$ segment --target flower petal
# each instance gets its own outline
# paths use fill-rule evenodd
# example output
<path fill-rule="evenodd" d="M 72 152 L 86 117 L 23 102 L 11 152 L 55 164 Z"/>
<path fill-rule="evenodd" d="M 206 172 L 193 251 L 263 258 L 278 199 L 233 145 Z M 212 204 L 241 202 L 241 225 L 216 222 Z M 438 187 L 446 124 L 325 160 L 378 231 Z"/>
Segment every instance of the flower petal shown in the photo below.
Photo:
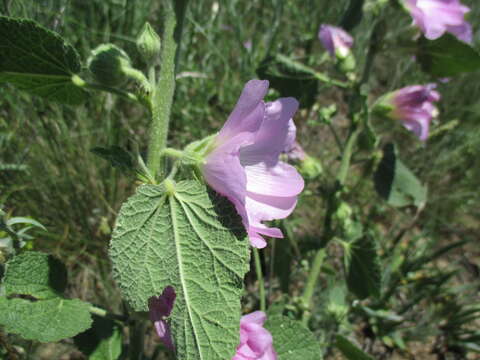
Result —
<path fill-rule="evenodd" d="M 240 324 L 251 323 L 255 323 L 255 324 L 263 326 L 266 320 L 266 313 L 262 311 L 256 311 L 249 314 L 242 316 Z"/>
<path fill-rule="evenodd" d="M 263 119 L 265 108 L 263 99 L 268 90 L 269 82 L 265 80 L 250 80 L 245 86 L 239 99 L 233 111 L 219 133 L 219 137 L 222 139 L 228 139 L 234 136 L 240 132 L 254 132 L 259 128 Z"/>
<path fill-rule="evenodd" d="M 266 221 L 285 218 L 291 214 L 297 203 L 297 197 L 295 196 L 290 197 L 270 196 L 247 192 L 246 203 L 246 207 L 249 218 L 250 226 L 254 226 L 262 225 L 260 221 Z M 261 229 L 259 233 L 265 233 Z M 266 235 L 270 236 L 268 233 Z"/>
<path fill-rule="evenodd" d="M 247 179 L 246 188 L 248 192 L 259 194 L 272 196 L 289 197 L 297 195 L 304 189 L 304 180 L 298 172 L 295 167 L 279 161 L 275 166 L 270 167 L 264 162 L 249 164 L 249 158 L 245 159 L 242 155 L 241 162 L 245 169 Z"/>

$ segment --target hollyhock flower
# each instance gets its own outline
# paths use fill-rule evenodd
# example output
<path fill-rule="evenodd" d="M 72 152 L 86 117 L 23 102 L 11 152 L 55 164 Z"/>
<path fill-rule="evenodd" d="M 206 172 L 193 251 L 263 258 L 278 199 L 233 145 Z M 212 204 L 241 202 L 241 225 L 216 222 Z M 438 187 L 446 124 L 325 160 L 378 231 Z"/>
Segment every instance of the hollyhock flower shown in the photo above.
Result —
<path fill-rule="evenodd" d="M 273 340 L 271 335 L 263 326 L 266 319 L 266 314 L 260 310 L 241 317 L 240 326 L 240 342 L 235 355 L 232 360 L 277 360 L 277 355 L 273 347 Z"/>
<path fill-rule="evenodd" d="M 163 291 L 160 296 L 154 296 L 150 297 L 148 301 L 149 313 L 149 318 L 153 323 L 157 333 L 160 338 L 161 342 L 169 349 L 173 351 L 174 347 L 171 336 L 170 327 L 166 320 L 166 319 L 170 314 L 173 308 L 176 296 L 174 288 L 168 285 Z"/>
<path fill-rule="evenodd" d="M 279 238 L 284 237 L 279 228 L 269 228 L 261 222 L 287 217 L 296 206 L 298 194 L 303 190 L 304 181 L 294 167 L 278 160 L 280 154 L 290 147 L 295 138 L 291 131 L 292 118 L 298 107 L 298 102 L 293 98 L 282 98 L 272 102 L 265 103 L 263 99 L 268 89 L 268 81 L 251 80 L 245 86 L 233 111 L 220 131 L 213 139 L 207 148 L 205 157 L 200 168 L 208 184 L 220 194 L 227 197 L 234 205 L 243 222 L 252 246 L 262 248 L 267 245 L 262 235 Z"/>
<path fill-rule="evenodd" d="M 472 30 L 471 26 L 464 18 L 465 14 L 471 10 L 468 7 L 461 4 L 459 0 L 404 0 L 403 4 L 413 18 L 414 22 L 421 30 L 427 39 L 433 40 L 442 36 L 445 32 L 449 32 L 455 36 L 460 40 L 468 43 L 472 43 Z"/>
<path fill-rule="evenodd" d="M 347 32 L 340 28 L 330 25 L 322 24 L 319 30 L 318 37 L 322 44 L 332 57 L 344 58 L 348 56 L 351 48 L 353 44 L 353 39 Z"/>
<path fill-rule="evenodd" d="M 433 102 L 440 101 L 440 94 L 434 90 L 436 84 L 429 84 L 424 86 L 418 85 L 408 86 L 385 95 L 378 103 L 376 107 L 382 109 L 383 113 L 392 118 L 402 121 L 403 126 L 414 133 L 421 141 L 425 141 L 428 137 L 430 120 L 438 115 L 438 111 Z"/>

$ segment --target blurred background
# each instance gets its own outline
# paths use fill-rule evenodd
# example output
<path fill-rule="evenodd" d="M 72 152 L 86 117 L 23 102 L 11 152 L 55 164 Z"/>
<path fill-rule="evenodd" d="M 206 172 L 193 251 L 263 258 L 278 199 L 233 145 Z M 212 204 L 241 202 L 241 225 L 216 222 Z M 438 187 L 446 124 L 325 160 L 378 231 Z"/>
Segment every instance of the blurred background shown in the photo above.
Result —
<path fill-rule="evenodd" d="M 292 217 L 280 224 L 287 238 L 271 241 L 263 259 L 271 310 L 294 316 L 313 252 L 323 230 L 327 189 L 339 165 L 339 149 L 348 129 L 348 98 L 341 89 L 321 82 L 297 69 L 278 62 L 279 54 L 341 80 L 317 38 L 319 25 L 325 23 L 344 26 L 355 39 L 354 52 L 359 66 L 364 66 L 373 24 L 381 23 L 383 34 L 367 85 L 370 103 L 384 93 L 407 85 L 437 82 L 442 98 L 439 104 L 440 115 L 431 125 L 431 135 L 425 144 L 392 120 L 374 119 L 372 126 L 381 138 L 379 143 L 396 142 L 400 158 L 429 190 L 425 206 L 393 208 L 375 193 L 371 172 L 379 159 L 355 153 L 347 186 L 351 220 L 368 226 L 377 241 L 381 264 L 382 292 L 377 299 L 358 300 L 348 289 L 342 274 L 352 243 L 334 240 L 328 247 L 309 325 L 320 341 L 326 359 L 342 358 L 332 346 L 337 333 L 352 335 L 360 347 L 378 359 L 478 359 L 480 355 L 479 239 L 480 199 L 480 76 L 479 72 L 440 81 L 423 74 L 407 44 L 414 33 L 409 15 L 393 4 L 377 15 L 360 11 L 376 7 L 376 1 L 339 0 L 206 0 L 190 2 L 185 25 L 169 142 L 171 147 L 180 147 L 219 130 L 234 105 L 246 81 L 253 78 L 268 78 L 271 82 L 270 100 L 280 96 L 295 96 L 302 105 L 296 116 L 297 140 L 317 165 L 305 174 L 307 186 Z M 3 83 L 0 87 L 0 204 L 7 217 L 28 217 L 39 221 L 47 229 L 30 228 L 28 247 L 54 254 L 65 262 L 69 271 L 69 294 L 118 313 L 124 311 L 118 290 L 112 279 L 107 252 L 115 217 L 123 201 L 135 191 L 135 181 L 89 151 L 96 146 L 119 146 L 146 152 L 149 118 L 147 111 L 109 93 L 93 94 L 85 104 L 76 108 L 46 102 Z M 100 44 L 110 42 L 126 50 L 137 69 L 145 69 L 135 46 L 136 37 L 146 20 L 160 33 L 162 25 L 159 1 L 109 0 L 2 0 L 0 14 L 31 18 L 62 35 L 76 48 L 85 62 L 91 50 Z M 23 344 L 34 359 L 84 359 L 71 341 L 53 345 Z M 480 6 L 473 0 L 461 0 L 473 10 L 467 16 L 475 31 L 473 47 L 480 48 Z M 258 301 L 254 273 L 246 277 L 245 313 L 257 308 Z M 156 345 L 153 331 L 149 330 L 152 350 Z"/>

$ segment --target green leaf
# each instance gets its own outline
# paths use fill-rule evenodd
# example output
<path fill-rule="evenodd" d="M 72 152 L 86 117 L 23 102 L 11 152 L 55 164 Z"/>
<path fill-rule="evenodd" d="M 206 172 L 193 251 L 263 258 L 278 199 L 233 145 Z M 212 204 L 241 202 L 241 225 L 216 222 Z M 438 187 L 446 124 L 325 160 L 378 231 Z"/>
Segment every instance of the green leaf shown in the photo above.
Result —
<path fill-rule="evenodd" d="M 75 336 L 74 341 L 78 348 L 86 355 L 87 355 L 89 360 L 115 360 L 119 358 L 122 352 L 122 338 L 121 329 L 116 325 L 114 321 L 96 316 L 94 316 L 94 320 L 91 328 L 84 332 Z"/>
<path fill-rule="evenodd" d="M 440 38 L 432 41 L 422 38 L 418 41 L 417 58 L 421 66 L 423 71 L 438 77 L 443 77 L 454 76 L 463 73 L 476 71 L 480 69 L 480 54 L 473 48 L 469 45 L 459 40 L 451 34 L 446 34 Z"/>
<path fill-rule="evenodd" d="M 272 333 L 273 341 L 273 346 L 278 356 L 278 360 L 317 360 L 322 359 L 322 355 L 319 343 L 312 333 L 298 321 L 296 321 L 284 316 L 274 316 L 267 319 L 264 327 Z"/>
<path fill-rule="evenodd" d="M 194 359 L 223 360 L 232 358 L 239 341 L 240 303 L 243 285 L 243 278 L 249 266 L 249 247 L 241 221 L 230 202 L 211 191 L 197 181 L 183 181 L 176 184 L 168 182 L 168 192 L 164 185 L 141 185 L 132 197 L 122 206 L 113 235 L 110 251 L 115 277 L 125 298 L 136 311 L 146 311 L 149 297 L 160 294 L 167 285 L 173 286 L 177 295 L 175 305 L 170 318 L 173 336 L 180 359 Z"/>
<path fill-rule="evenodd" d="M 7 264 L 5 278 L 3 282 L 7 296 L 14 295 L 26 295 L 34 297 L 37 299 L 47 299 L 59 296 L 65 289 L 67 282 L 66 270 L 63 264 L 52 256 L 44 253 L 29 251 L 12 258 Z"/>
<path fill-rule="evenodd" d="M 367 354 L 355 345 L 349 340 L 341 335 L 337 335 L 336 340 L 336 345 L 348 360 L 375 360 L 371 356 Z"/>
<path fill-rule="evenodd" d="M 72 300 L 63 299 L 58 297 L 39 301 L 33 301 L 20 298 L 8 299 L 4 297 L 0 297 L 0 324 L 4 326 L 7 332 L 18 334 L 28 340 L 36 340 L 42 342 L 54 342 L 66 338 L 71 337 L 89 328 L 91 324 L 91 318 L 89 312 L 89 304 L 76 299 Z"/>
<path fill-rule="evenodd" d="M 392 143 L 384 145 L 383 152 L 383 157 L 374 175 L 374 182 L 377 193 L 387 201 L 392 206 L 400 207 L 410 205 L 423 206 L 427 199 L 427 190 L 420 182 L 416 176 L 398 159 L 395 147 Z"/>
<path fill-rule="evenodd" d="M 372 296 L 377 297 L 380 295 L 382 279 L 381 276 L 381 266 L 379 257 L 377 251 L 377 244 L 375 239 L 371 234 L 367 234 L 352 244 L 351 253 L 351 257 L 349 263 L 347 275 L 347 283 L 349 290 L 355 294 L 358 298 L 363 299 Z"/>
<path fill-rule="evenodd" d="M 18 19 L 0 16 L 0 66 L 0 82 L 9 82 L 20 89 L 50 100 L 72 105 L 78 105 L 86 99 L 86 92 L 72 82 L 72 76 L 80 72 L 81 66 L 79 57 L 75 49 L 64 41 L 58 34 L 47 29 L 32 20 L 24 19 Z"/>
<path fill-rule="evenodd" d="M 66 287 L 66 274 L 65 267 L 58 260 L 47 254 L 36 252 L 26 252 L 15 257 L 7 263 L 3 284 L 6 296 L 0 297 L 0 325 L 4 326 L 6 331 L 18 334 L 24 338 L 44 342 L 56 341 L 73 336 L 89 328 L 91 321 L 89 312 L 90 304 L 77 300 L 69 300 L 59 297 Z"/>

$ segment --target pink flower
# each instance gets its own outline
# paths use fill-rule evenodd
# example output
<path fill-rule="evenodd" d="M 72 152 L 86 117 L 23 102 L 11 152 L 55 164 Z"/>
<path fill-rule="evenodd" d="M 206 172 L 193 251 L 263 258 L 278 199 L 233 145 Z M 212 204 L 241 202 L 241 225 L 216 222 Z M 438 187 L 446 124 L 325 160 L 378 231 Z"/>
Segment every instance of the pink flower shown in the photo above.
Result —
<path fill-rule="evenodd" d="M 262 235 L 279 238 L 284 236 L 278 228 L 269 228 L 261 222 L 287 217 L 296 206 L 298 194 L 303 190 L 304 181 L 294 167 L 279 161 L 279 155 L 286 149 L 290 148 L 295 138 L 290 128 L 294 124 L 291 120 L 298 107 L 298 102 L 293 98 L 282 98 L 272 102 L 265 103 L 263 99 L 268 89 L 268 81 L 252 80 L 246 84 L 236 105 L 223 127 L 208 147 L 207 154 L 200 167 L 207 182 L 213 189 L 230 200 L 241 217 L 252 246 L 262 248 L 267 245 Z"/>
<path fill-rule="evenodd" d="M 472 43 L 472 29 L 470 24 L 464 20 L 464 15 L 471 10 L 468 7 L 461 4 L 459 0 L 404 0 L 404 5 L 413 18 L 414 22 L 421 30 L 427 39 L 433 40 L 442 36 L 445 32 L 449 32 L 455 36 L 460 40 L 468 43 Z"/>
<path fill-rule="evenodd" d="M 240 342 L 235 355 L 232 360 L 277 360 L 277 355 L 273 347 L 273 340 L 271 335 L 263 326 L 266 319 L 266 314 L 260 310 L 241 317 L 240 326 Z"/>
<path fill-rule="evenodd" d="M 439 113 L 433 102 L 440 101 L 440 94 L 434 90 L 436 84 L 429 84 L 424 86 L 420 85 L 407 86 L 386 95 L 383 101 L 380 101 L 380 106 L 388 109 L 387 115 L 394 119 L 401 120 L 404 127 L 413 132 L 421 141 L 425 141 L 428 137 L 430 121 Z"/>
<path fill-rule="evenodd" d="M 332 57 L 336 57 L 343 58 L 347 57 L 353 44 L 353 38 L 345 31 L 341 28 L 326 24 L 322 24 L 319 30 L 318 37 L 322 44 Z"/>
<path fill-rule="evenodd" d="M 168 285 L 163 291 L 160 296 L 153 296 L 148 299 L 149 315 L 150 319 L 153 323 L 159 337 L 162 342 L 168 349 L 173 350 L 174 347 L 171 336 L 170 327 L 166 320 L 166 319 L 170 314 L 173 308 L 176 297 L 176 294 L 174 288 Z"/>

